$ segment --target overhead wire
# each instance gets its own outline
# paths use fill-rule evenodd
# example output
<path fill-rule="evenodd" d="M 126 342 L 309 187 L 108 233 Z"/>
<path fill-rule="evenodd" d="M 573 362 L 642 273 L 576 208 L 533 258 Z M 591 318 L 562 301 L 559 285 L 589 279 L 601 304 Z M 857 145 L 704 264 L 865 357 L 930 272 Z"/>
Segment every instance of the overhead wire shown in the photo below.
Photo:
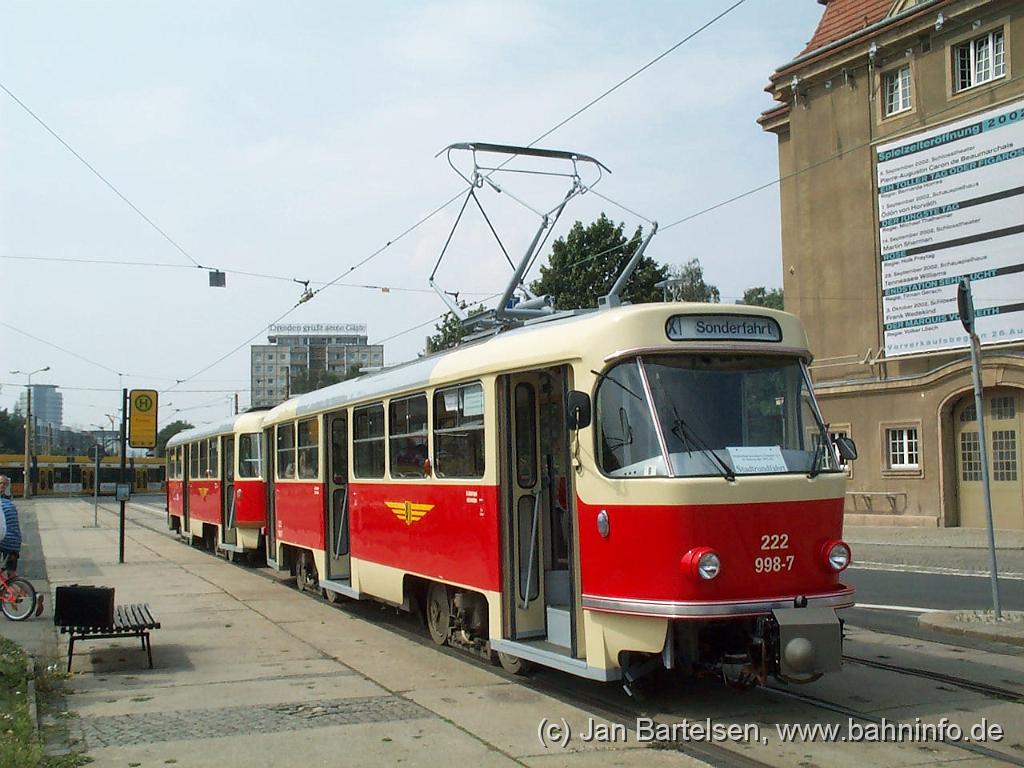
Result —
<path fill-rule="evenodd" d="M 190 261 L 195 268 L 207 269 L 146 214 L 52 128 L 24 102 L 7 87 L 4 83 L 0 82 L 0 88 L 28 114 L 125 203 L 165 240 Z"/>

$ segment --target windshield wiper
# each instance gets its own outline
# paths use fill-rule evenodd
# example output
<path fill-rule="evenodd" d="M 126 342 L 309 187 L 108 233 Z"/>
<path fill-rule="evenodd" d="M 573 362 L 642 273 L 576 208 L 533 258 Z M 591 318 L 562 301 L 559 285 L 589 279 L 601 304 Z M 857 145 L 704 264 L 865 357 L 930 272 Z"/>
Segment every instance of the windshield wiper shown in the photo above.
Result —
<path fill-rule="evenodd" d="M 819 441 L 815 447 L 811 466 L 807 476 L 811 480 L 820 474 L 821 468 L 820 469 L 823 444 Z"/>
<path fill-rule="evenodd" d="M 671 401 L 670 403 L 675 417 L 671 431 L 684 445 L 696 444 L 700 451 L 710 456 L 713 460 L 713 464 L 723 478 L 729 481 L 735 481 L 735 473 L 718 455 L 681 417 Z"/>
<path fill-rule="evenodd" d="M 638 400 L 644 400 L 642 398 L 616 379 L 608 375 L 592 369 L 590 372 L 600 378 L 600 379 L 610 381 Z"/>

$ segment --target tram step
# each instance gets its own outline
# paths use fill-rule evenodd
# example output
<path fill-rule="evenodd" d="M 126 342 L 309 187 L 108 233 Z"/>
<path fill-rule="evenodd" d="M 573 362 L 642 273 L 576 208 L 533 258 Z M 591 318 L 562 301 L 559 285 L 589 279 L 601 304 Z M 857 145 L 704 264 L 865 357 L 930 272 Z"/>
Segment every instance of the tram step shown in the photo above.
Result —
<path fill-rule="evenodd" d="M 546 609 L 547 617 L 547 642 L 567 649 L 571 647 L 571 625 L 569 607 L 547 605 Z"/>

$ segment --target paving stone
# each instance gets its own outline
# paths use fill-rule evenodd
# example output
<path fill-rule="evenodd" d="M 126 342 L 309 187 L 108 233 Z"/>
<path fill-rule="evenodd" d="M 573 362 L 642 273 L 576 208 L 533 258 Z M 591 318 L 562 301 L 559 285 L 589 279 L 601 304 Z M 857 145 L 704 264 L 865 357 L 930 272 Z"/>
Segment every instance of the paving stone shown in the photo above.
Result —
<path fill-rule="evenodd" d="M 191 739 L 215 738 L 240 732 L 261 733 L 292 731 L 333 726 L 401 721 L 434 717 L 427 710 L 407 700 L 391 696 L 375 696 L 362 698 L 198 710 L 194 709 L 82 718 L 81 727 L 86 744 L 90 749 L 153 743 L 178 739 L 182 733 L 188 733 Z"/>

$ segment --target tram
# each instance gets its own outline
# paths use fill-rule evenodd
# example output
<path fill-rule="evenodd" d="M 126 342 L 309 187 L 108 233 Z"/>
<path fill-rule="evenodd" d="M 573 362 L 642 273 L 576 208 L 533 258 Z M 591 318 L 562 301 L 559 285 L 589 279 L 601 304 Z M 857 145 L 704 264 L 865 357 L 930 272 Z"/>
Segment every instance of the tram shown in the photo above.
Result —
<path fill-rule="evenodd" d="M 93 495 L 95 491 L 96 475 L 95 460 L 85 456 L 73 456 L 40 454 L 31 457 L 29 473 L 33 496 L 64 495 Z M 128 479 L 134 493 L 154 493 L 164 491 L 165 468 L 163 459 L 154 457 L 129 457 L 126 464 Z M 20 496 L 24 491 L 24 457 L 20 454 L 1 454 L 0 459 L 0 473 L 10 477 L 13 496 Z M 120 459 L 116 455 L 102 458 L 99 473 L 99 495 L 114 495 L 120 475 Z"/>
<path fill-rule="evenodd" d="M 253 561 L 262 550 L 261 542 L 266 522 L 266 484 L 264 478 L 261 424 L 263 413 L 250 411 L 215 424 L 186 430 L 175 435 L 168 441 L 166 452 L 167 472 L 166 506 L 168 527 L 191 542 L 200 542 L 212 552 L 222 552 L 231 560 L 244 558 Z"/>
<path fill-rule="evenodd" d="M 292 398 L 262 415 L 267 501 L 267 563 L 294 571 L 300 587 L 321 591 L 332 600 L 370 598 L 424 614 L 431 639 L 492 655 L 513 673 L 536 663 L 595 680 L 624 679 L 627 686 L 657 667 L 720 674 L 737 683 L 764 682 L 769 675 L 805 683 L 841 666 L 841 623 L 835 611 L 854 603 L 854 590 L 840 581 L 852 553 L 842 539 L 845 476 L 837 457 L 856 458 L 852 440 L 830 438 L 812 392 L 805 330 L 793 315 L 754 306 L 660 303 L 551 315 L 419 360 Z M 170 492 L 189 500 L 192 515 L 171 503 L 184 531 L 223 520 L 225 494 L 217 479 L 191 481 L 187 493 L 171 471 Z M 229 423 L 217 430 L 193 431 L 177 436 L 179 476 L 186 444 L 201 473 L 208 455 L 212 473 L 232 462 L 214 459 L 213 446 L 228 435 Z"/>

